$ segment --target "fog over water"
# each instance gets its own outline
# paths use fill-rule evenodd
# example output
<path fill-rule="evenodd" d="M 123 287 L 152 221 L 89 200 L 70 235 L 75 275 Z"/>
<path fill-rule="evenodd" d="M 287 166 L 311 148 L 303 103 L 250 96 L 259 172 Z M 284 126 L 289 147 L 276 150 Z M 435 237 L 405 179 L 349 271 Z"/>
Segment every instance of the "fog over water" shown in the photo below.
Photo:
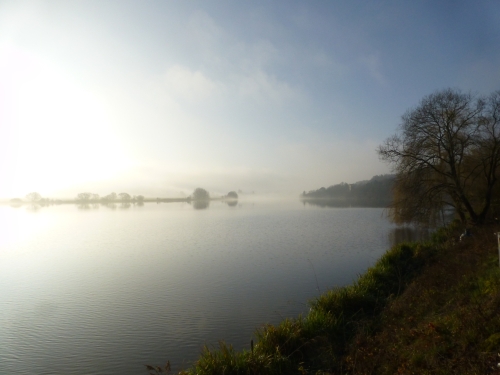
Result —
<path fill-rule="evenodd" d="M 393 2 L 375 3 L 363 1 L 340 2 L 264 1 L 243 2 L 207 1 L 173 2 L 169 1 L 43 1 L 3 0 L 0 6 L 0 198 L 21 198 L 33 190 L 45 197 L 72 197 L 85 190 L 107 195 L 112 191 L 151 196 L 176 196 L 200 186 L 217 195 L 231 190 L 298 193 L 344 181 L 351 183 L 390 171 L 378 159 L 374 149 L 393 133 L 403 113 L 435 90 L 450 87 L 486 94 L 498 89 L 500 56 L 497 46 L 500 35 L 499 3 L 490 1 L 451 3 Z"/>

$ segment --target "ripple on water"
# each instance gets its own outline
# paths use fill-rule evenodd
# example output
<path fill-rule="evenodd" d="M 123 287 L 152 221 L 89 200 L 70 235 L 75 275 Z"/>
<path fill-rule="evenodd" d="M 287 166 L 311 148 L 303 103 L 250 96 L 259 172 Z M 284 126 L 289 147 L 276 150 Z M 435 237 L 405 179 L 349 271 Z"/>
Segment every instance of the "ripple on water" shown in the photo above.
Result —
<path fill-rule="evenodd" d="M 17 222 L 25 224 L 22 237 L 4 241 L 0 261 L 0 373 L 36 374 L 136 374 L 144 372 L 143 364 L 163 364 L 169 358 L 175 371 L 197 358 L 204 344 L 215 345 L 221 338 L 239 348 L 248 347 L 255 329 L 265 323 L 273 323 L 308 310 L 306 302 L 331 287 L 348 283 L 369 266 L 389 247 L 392 226 L 383 219 L 381 209 L 322 209 L 293 203 L 289 206 L 251 205 L 238 207 L 238 211 L 223 205 L 212 205 L 202 212 L 178 205 L 146 205 L 133 210 L 114 211 L 110 210 L 79 211 L 70 206 L 47 207 L 34 215 L 0 206 L 0 215 L 7 220 L 16 215 Z"/>

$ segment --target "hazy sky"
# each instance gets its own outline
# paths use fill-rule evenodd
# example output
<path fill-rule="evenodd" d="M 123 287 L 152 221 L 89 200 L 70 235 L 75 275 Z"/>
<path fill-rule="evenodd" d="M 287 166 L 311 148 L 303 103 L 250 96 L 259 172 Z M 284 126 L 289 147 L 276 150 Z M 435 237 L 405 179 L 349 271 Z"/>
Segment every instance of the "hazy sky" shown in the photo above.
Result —
<path fill-rule="evenodd" d="M 395 131 L 403 113 L 435 90 L 451 87 L 486 95 L 500 88 L 500 1 L 470 1 L 179 1 L 20 1 L 0 1 L 0 198 L 22 197 L 33 190 L 45 196 L 72 196 L 85 190 L 104 195 L 112 191 L 151 196 L 170 196 L 202 186 L 214 194 L 233 190 L 298 193 L 346 181 L 353 182 L 390 171 L 378 158 L 374 149 Z"/>

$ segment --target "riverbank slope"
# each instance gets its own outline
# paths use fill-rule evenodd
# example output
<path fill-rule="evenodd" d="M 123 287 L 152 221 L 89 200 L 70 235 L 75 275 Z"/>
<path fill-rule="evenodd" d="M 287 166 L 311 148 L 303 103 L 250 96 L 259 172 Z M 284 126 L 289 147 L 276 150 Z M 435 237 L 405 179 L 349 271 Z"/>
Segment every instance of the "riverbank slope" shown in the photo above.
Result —
<path fill-rule="evenodd" d="M 257 331 L 247 350 L 237 351 L 223 342 L 218 348 L 205 348 L 198 361 L 189 369 L 179 374 L 415 374 L 477 374 L 500 373 L 498 368 L 500 345 L 500 273 L 495 232 L 498 226 L 485 226 L 473 229 L 473 236 L 459 242 L 459 227 L 454 225 L 436 232 L 429 243 L 400 244 L 391 249 L 371 268 L 352 285 L 331 290 L 310 303 L 311 309 L 307 315 L 285 320 L 278 325 L 268 325 Z M 148 367 L 151 374 L 168 373 L 168 367 Z"/>

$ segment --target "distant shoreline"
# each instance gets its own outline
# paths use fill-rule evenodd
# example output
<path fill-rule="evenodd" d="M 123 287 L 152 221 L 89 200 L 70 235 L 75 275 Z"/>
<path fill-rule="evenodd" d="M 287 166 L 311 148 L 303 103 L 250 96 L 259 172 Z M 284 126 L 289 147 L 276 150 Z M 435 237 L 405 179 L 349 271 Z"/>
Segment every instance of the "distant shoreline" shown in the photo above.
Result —
<path fill-rule="evenodd" d="M 184 202 L 188 203 L 195 202 L 222 201 L 235 201 L 238 199 L 225 198 L 227 197 L 210 198 L 206 200 L 195 200 L 190 197 L 184 198 L 161 198 L 145 198 L 140 200 L 136 199 L 127 199 L 129 200 L 117 199 L 112 200 L 104 199 L 91 199 L 87 200 L 67 199 L 56 199 L 44 198 L 38 201 L 34 201 L 32 202 L 19 199 L 4 200 L 0 200 L 0 205 L 11 205 L 15 206 L 30 205 L 35 205 L 46 206 L 66 204 L 76 204 L 80 205 L 85 204 L 103 204 L 126 203 L 130 204 L 151 203 L 163 203 Z"/>
<path fill-rule="evenodd" d="M 378 199 L 369 199 L 353 198 L 319 197 L 309 197 L 299 196 L 300 201 L 306 204 L 323 207 L 363 207 L 386 208 L 389 206 L 391 202 L 386 200 Z"/>

